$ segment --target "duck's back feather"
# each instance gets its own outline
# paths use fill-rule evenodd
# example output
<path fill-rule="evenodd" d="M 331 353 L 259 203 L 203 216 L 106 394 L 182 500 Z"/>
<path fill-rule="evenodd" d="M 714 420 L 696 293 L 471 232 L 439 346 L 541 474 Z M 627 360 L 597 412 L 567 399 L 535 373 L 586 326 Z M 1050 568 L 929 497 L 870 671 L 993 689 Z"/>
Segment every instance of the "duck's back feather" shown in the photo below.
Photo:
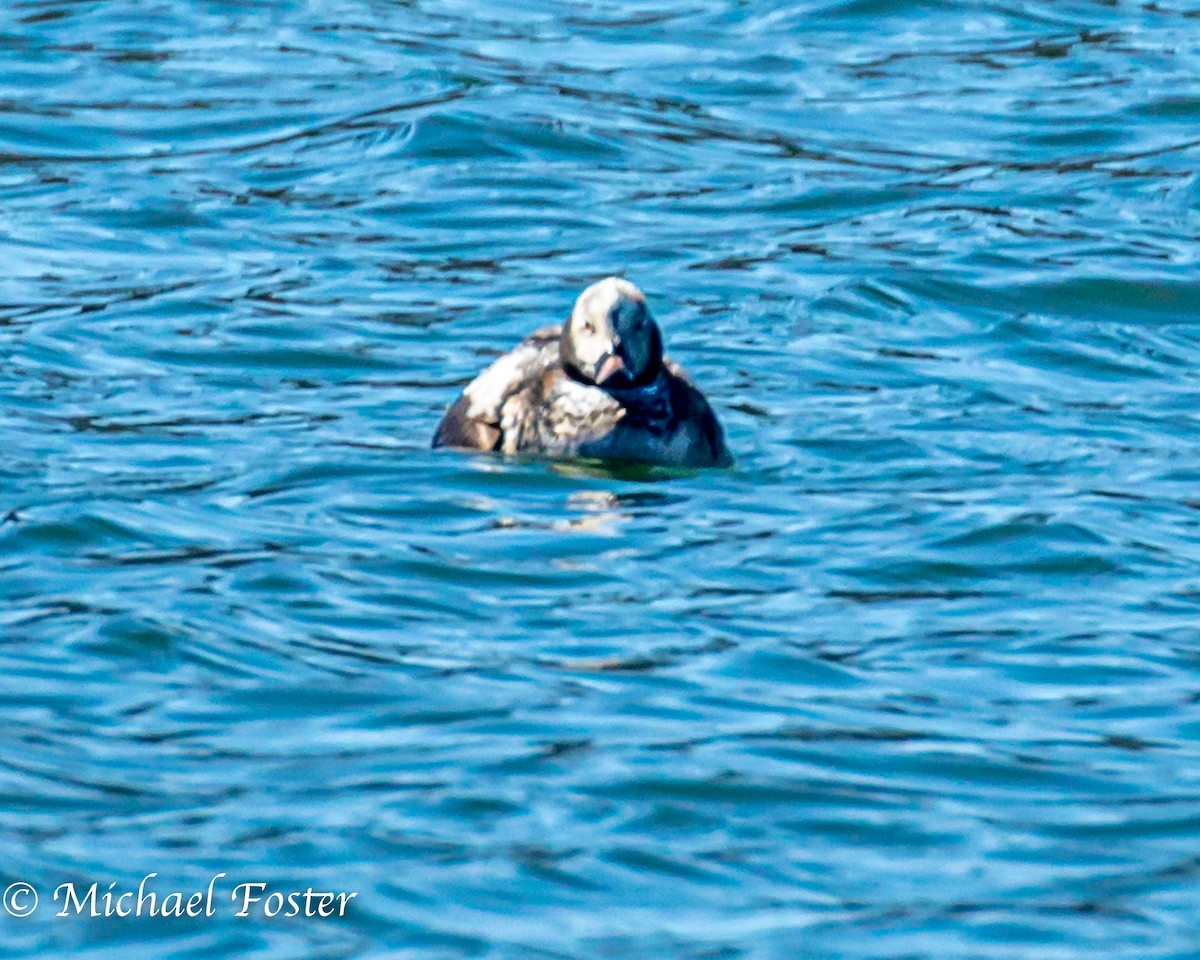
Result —
<path fill-rule="evenodd" d="M 465 388 L 462 395 L 449 409 L 438 426 L 433 442 L 434 447 L 455 447 L 484 450 L 499 449 L 502 439 L 501 421 L 504 405 L 509 398 L 558 361 L 561 326 L 548 326 L 534 332 L 512 350 L 496 359 Z"/>

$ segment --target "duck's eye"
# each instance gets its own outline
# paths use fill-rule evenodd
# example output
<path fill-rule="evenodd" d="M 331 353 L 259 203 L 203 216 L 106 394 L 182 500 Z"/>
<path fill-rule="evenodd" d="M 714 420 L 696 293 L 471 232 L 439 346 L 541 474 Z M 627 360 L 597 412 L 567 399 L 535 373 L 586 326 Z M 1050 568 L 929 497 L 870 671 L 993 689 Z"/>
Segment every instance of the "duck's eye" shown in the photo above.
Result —
<path fill-rule="evenodd" d="M 589 335 L 594 334 L 596 330 L 594 323 L 590 321 L 586 321 L 583 325 L 583 332 Z"/>

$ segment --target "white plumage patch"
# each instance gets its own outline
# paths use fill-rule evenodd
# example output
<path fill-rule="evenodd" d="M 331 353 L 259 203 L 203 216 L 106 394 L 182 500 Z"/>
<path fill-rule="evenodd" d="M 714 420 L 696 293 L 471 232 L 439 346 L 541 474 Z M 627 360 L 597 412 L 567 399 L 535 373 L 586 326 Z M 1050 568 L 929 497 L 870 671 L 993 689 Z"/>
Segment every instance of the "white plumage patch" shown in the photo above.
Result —
<path fill-rule="evenodd" d="M 621 410 L 620 405 L 609 395 L 597 387 L 581 384 L 563 376 L 556 387 L 553 405 L 569 418 L 582 419 L 592 417 L 602 412 L 616 414 Z"/>
<path fill-rule="evenodd" d="M 547 348 L 523 343 L 494 361 L 465 388 L 464 393 L 469 403 L 467 417 L 494 420 L 498 416 L 502 402 L 515 385 L 525 380 L 533 369 L 545 367 L 546 361 L 542 357 Z"/>

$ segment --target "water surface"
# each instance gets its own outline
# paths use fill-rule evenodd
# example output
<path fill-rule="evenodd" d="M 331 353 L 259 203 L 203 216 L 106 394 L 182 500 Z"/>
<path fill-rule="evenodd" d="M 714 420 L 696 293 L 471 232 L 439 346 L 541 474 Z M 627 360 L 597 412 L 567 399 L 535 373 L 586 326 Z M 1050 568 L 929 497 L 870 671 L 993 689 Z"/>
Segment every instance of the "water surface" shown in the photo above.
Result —
<path fill-rule="evenodd" d="M 1 920 L 3 956 L 328 958 L 1029 958 L 1194 956 L 1200 912 L 1200 383 L 1200 18 L 1182 2 L 589 1 L 13 2 L 0 11 L 0 263 L 0 881 L 30 881 L 45 901 L 33 918 Z M 492 355 L 565 312 L 584 283 L 615 271 L 645 288 L 668 340 L 725 422 L 738 469 L 672 477 L 613 475 L 427 450 L 440 411 Z M 199 889 L 213 876 L 359 892 L 345 919 L 55 920 L 44 903 L 62 881 L 129 885 L 155 870 L 165 889 Z"/>

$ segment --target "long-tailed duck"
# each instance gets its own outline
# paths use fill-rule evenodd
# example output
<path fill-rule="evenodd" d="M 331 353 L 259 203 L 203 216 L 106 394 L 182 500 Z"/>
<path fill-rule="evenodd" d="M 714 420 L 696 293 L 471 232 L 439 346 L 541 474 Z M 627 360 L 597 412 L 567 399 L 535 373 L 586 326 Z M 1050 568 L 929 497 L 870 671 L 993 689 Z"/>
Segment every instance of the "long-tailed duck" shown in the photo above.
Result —
<path fill-rule="evenodd" d="M 614 459 L 681 467 L 729 466 L 732 462 L 720 425 L 705 398 L 676 365 L 664 358 L 662 335 L 636 285 L 612 276 L 587 287 L 580 296 L 566 325 L 541 328 L 508 353 L 497 359 L 468 385 L 440 422 L 432 446 L 568 457 Z"/>

